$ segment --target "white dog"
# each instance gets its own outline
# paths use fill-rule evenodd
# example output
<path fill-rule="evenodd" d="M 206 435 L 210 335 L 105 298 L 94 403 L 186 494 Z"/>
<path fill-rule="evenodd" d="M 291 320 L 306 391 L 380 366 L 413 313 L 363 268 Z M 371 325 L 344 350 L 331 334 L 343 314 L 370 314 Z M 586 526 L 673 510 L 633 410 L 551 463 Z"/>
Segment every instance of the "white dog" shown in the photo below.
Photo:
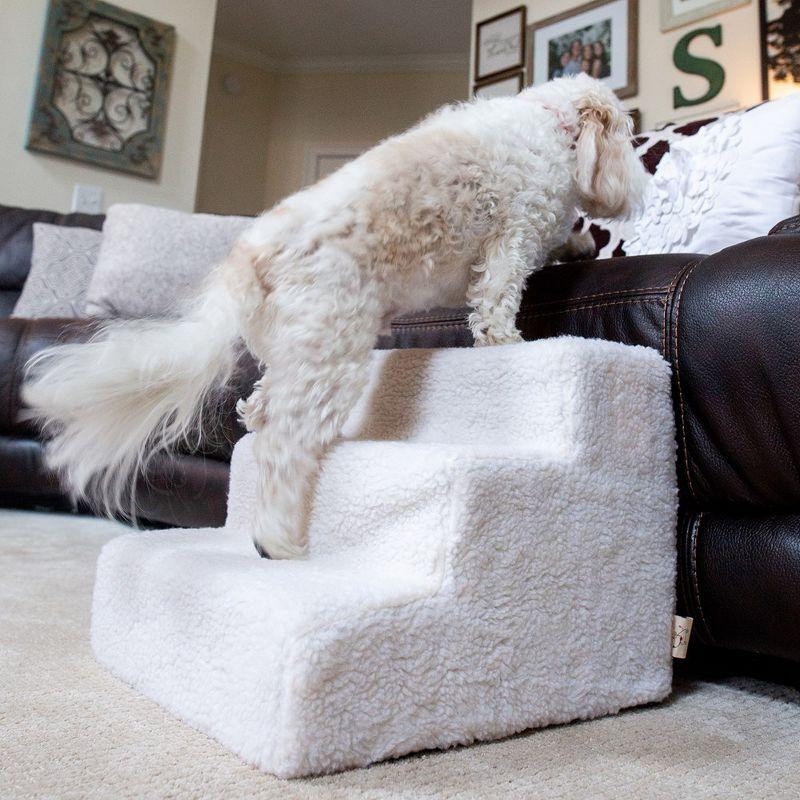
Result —
<path fill-rule="evenodd" d="M 149 455 L 196 431 L 202 409 L 231 376 L 241 340 L 266 369 L 250 397 L 237 407 L 247 427 L 258 432 L 256 448 L 260 466 L 258 513 L 252 535 L 259 553 L 276 558 L 297 557 L 306 551 L 306 518 L 320 459 L 338 433 L 364 387 L 370 354 L 379 333 L 396 314 L 438 306 L 471 305 L 469 323 L 477 345 L 519 342 L 515 319 L 526 278 L 568 239 L 579 207 L 592 216 L 615 217 L 639 201 L 646 178 L 630 144 L 631 122 L 611 90 L 583 74 L 525 90 L 515 97 L 476 101 L 443 108 L 407 132 L 382 143 L 317 184 L 286 199 L 254 221 L 223 264 L 214 271 L 195 305 L 178 321 L 110 322 L 92 342 L 48 349 L 33 359 L 22 396 L 53 436 L 48 448 L 48 464 L 60 470 L 76 496 L 99 495 L 107 510 L 119 506 Z"/>

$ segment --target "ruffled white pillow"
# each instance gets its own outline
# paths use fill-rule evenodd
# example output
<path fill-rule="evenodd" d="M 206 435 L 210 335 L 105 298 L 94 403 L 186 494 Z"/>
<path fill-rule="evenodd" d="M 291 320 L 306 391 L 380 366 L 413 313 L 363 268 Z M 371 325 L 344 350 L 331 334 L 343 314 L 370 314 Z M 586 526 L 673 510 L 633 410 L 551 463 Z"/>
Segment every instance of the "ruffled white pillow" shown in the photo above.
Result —
<path fill-rule="evenodd" d="M 634 141 L 638 153 L 653 176 L 648 185 L 642 213 L 624 221 L 583 220 L 583 229 L 592 231 L 601 257 L 678 252 L 710 253 L 767 233 L 776 223 L 797 213 L 800 206 L 800 96 L 800 92 L 743 111 L 683 125 L 672 125 L 659 131 L 643 134 Z"/>

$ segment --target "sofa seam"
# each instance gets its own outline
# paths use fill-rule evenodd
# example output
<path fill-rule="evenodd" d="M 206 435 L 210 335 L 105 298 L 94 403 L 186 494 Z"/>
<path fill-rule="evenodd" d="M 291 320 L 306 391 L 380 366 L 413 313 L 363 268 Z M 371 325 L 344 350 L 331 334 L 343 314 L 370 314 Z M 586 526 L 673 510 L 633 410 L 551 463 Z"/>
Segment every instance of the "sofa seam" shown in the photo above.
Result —
<path fill-rule="evenodd" d="M 664 307 L 664 316 L 662 334 L 662 354 L 665 360 L 669 361 L 667 335 L 670 301 L 674 296 L 675 288 L 688 267 L 685 263 L 682 268 L 678 270 L 667 288 L 667 292 Z M 690 267 L 693 262 L 689 262 Z"/>
<path fill-rule="evenodd" d="M 700 529 L 703 517 L 703 512 L 699 512 L 692 526 L 691 547 L 691 575 L 696 605 L 702 625 L 710 644 L 715 644 L 713 636 L 710 629 L 703 609 L 702 604 L 697 573 L 697 547 Z"/>
<path fill-rule="evenodd" d="M 603 308 L 610 305 L 620 305 L 626 303 L 649 302 L 663 302 L 663 298 L 651 296 L 637 296 L 644 292 L 664 292 L 668 295 L 672 287 L 672 283 L 668 286 L 644 286 L 638 289 L 622 289 L 618 291 L 584 295 L 566 300 L 554 300 L 539 304 L 533 308 L 540 308 L 549 304 L 568 303 L 611 297 L 628 296 L 624 299 L 606 303 L 588 303 L 584 305 L 572 306 L 554 311 L 546 311 L 539 313 L 532 313 L 533 309 L 520 311 L 516 317 L 540 317 L 555 314 L 564 314 L 570 311 L 579 311 L 586 308 Z M 463 325 L 467 324 L 467 315 L 457 319 L 449 318 L 437 323 L 437 316 L 415 317 L 408 319 L 400 319 L 392 322 L 392 328 L 423 328 L 419 323 L 424 322 L 432 323 L 438 328 Z"/>
<path fill-rule="evenodd" d="M 683 457 L 688 489 L 692 498 L 696 501 L 697 497 L 692 480 L 691 475 L 686 434 L 685 416 L 686 418 L 680 373 L 680 332 L 679 323 L 682 297 L 684 289 L 692 273 L 700 262 L 699 260 L 690 265 L 686 270 L 675 301 L 675 320 L 673 342 L 675 357 L 674 367 L 678 392 L 680 415 L 681 442 L 683 450 Z"/>
<path fill-rule="evenodd" d="M 779 234 L 784 231 L 800 229 L 800 221 L 787 224 L 778 224 L 771 230 L 769 235 Z"/>
<path fill-rule="evenodd" d="M 521 317 L 531 319 L 557 315 L 591 308 L 594 309 L 604 308 L 619 305 L 627 305 L 635 303 L 641 303 L 654 302 L 662 304 L 665 302 L 664 298 L 656 296 L 648 297 L 631 297 L 623 300 L 619 300 L 601 303 L 591 303 L 558 310 L 535 314 L 526 313 L 520 315 Z"/>
<path fill-rule="evenodd" d="M 463 323 L 467 322 L 468 312 L 463 315 L 458 317 L 454 316 L 428 315 L 426 316 L 399 318 L 391 322 L 392 327 L 396 327 L 413 326 L 419 323 L 435 322 L 439 321 L 443 323 Z"/>
<path fill-rule="evenodd" d="M 22 326 L 17 338 L 14 353 L 10 365 L 9 394 L 8 398 L 7 417 L 10 426 L 9 431 L 14 429 L 18 414 L 12 417 L 14 406 L 15 398 L 19 398 L 18 411 L 21 410 L 21 404 L 22 400 L 20 395 L 21 383 L 20 369 L 19 369 L 21 354 L 23 347 L 23 338 L 27 335 L 28 325 L 26 324 Z"/>
<path fill-rule="evenodd" d="M 392 330 L 393 334 L 403 330 L 412 330 L 416 331 L 427 330 L 438 330 L 448 328 L 469 330 L 466 319 L 459 322 L 450 322 L 438 324 L 426 325 L 416 325 L 416 324 L 393 326 Z"/>
<path fill-rule="evenodd" d="M 554 304 L 577 302 L 587 300 L 598 299 L 606 297 L 623 297 L 627 295 L 635 295 L 639 293 L 650 292 L 663 292 L 668 291 L 669 287 L 661 286 L 655 287 L 643 287 L 632 289 L 611 291 L 569 298 L 568 300 L 559 300 L 545 301 L 535 305 L 542 306 Z"/>
<path fill-rule="evenodd" d="M 538 313 L 532 313 L 528 311 L 521 311 L 516 318 L 529 319 L 550 316 L 593 308 L 603 308 L 618 305 L 653 302 L 666 304 L 666 298 L 659 296 L 632 296 L 624 299 L 600 303 L 589 303 L 557 310 Z M 466 317 L 457 321 L 450 320 L 436 323 L 434 318 L 419 321 L 434 323 L 426 325 L 419 325 L 416 320 L 392 322 L 392 331 L 407 329 L 418 330 L 435 330 L 445 328 L 462 328 L 468 325 Z M 668 290 L 664 287 L 657 287 L 657 290 L 663 292 Z M 635 290 L 639 292 L 645 290 Z"/>

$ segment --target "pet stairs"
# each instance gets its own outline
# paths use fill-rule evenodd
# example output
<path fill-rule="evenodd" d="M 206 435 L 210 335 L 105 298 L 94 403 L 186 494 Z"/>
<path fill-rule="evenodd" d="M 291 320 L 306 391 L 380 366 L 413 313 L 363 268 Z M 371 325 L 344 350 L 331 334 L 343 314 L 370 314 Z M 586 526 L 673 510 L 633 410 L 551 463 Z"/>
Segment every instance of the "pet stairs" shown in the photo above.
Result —
<path fill-rule="evenodd" d="M 655 351 L 600 341 L 565 338 L 479 349 L 376 351 L 369 389 L 322 466 L 310 522 L 310 557 L 301 561 L 269 561 L 257 557 L 247 529 L 256 496 L 252 435 L 238 442 L 232 464 L 226 528 L 135 533 L 110 541 L 99 558 L 93 605 L 92 642 L 97 659 L 122 680 L 261 769 L 283 777 L 330 772 L 416 751 L 502 737 L 528 728 L 593 717 L 664 698 L 671 688 L 671 624 L 674 604 L 676 501 L 673 426 L 668 367 Z"/>

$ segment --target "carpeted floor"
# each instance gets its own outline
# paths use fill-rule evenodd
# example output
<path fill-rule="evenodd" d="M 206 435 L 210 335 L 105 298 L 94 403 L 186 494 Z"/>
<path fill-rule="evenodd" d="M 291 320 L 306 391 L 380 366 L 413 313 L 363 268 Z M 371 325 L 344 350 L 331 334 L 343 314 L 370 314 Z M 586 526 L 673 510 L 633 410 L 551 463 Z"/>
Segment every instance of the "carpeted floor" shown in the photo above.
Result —
<path fill-rule="evenodd" d="M 679 684 L 672 699 L 664 705 L 629 711 L 615 717 L 528 733 L 505 741 L 410 757 L 361 770 L 310 780 L 282 782 L 248 767 L 213 741 L 178 721 L 110 676 L 92 660 L 87 634 L 94 563 L 102 543 L 126 529 L 119 525 L 89 518 L 0 511 L 0 798 L 115 798 L 268 798 L 362 798 L 377 799 L 455 798 L 580 798 L 671 799 L 736 798 L 781 800 L 800 797 L 800 692 L 744 679 L 715 684 L 699 682 Z"/>

